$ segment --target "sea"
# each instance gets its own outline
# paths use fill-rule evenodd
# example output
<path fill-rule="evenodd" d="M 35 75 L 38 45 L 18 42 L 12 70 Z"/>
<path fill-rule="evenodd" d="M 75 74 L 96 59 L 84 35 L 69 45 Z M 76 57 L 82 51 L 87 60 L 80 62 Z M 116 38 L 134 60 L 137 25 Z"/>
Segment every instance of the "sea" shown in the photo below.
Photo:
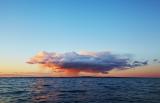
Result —
<path fill-rule="evenodd" d="M 0 78 L 0 103 L 160 103 L 160 78 L 106 78 L 86 77 L 58 78 L 36 77 L 17 77 L 15 78 Z"/>

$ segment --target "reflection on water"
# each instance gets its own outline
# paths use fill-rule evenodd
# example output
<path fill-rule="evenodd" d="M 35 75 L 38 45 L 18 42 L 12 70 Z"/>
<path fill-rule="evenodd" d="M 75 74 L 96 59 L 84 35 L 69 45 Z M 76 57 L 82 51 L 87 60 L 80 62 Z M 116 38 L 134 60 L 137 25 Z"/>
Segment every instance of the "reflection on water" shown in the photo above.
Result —
<path fill-rule="evenodd" d="M 160 99 L 160 79 L 134 78 L 0 78 L 0 103 L 159 103 Z"/>
<path fill-rule="evenodd" d="M 57 96 L 56 92 L 52 91 L 52 89 L 48 87 L 51 85 L 45 83 L 44 79 L 40 78 L 35 81 L 34 82 L 32 86 L 31 85 L 32 96 L 31 94 L 32 98 L 32 101 L 35 102 L 52 101 L 51 99 L 56 100 Z"/>

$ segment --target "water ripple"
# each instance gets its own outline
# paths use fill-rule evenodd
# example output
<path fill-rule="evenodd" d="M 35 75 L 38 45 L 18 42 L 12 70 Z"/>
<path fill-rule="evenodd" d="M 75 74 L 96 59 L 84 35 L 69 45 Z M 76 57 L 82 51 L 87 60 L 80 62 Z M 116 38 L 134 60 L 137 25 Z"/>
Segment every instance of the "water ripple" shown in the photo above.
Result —
<path fill-rule="evenodd" d="M 0 78 L 0 103 L 159 103 L 160 99 L 160 79 L 142 78 Z"/>

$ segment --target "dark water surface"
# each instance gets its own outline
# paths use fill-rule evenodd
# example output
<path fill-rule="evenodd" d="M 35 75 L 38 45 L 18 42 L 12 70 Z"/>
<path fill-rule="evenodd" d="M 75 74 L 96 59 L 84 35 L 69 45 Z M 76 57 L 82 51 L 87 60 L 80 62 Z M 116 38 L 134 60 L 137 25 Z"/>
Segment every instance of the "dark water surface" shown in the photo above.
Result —
<path fill-rule="evenodd" d="M 156 78 L 0 78 L 0 103 L 160 103 L 160 79 Z"/>

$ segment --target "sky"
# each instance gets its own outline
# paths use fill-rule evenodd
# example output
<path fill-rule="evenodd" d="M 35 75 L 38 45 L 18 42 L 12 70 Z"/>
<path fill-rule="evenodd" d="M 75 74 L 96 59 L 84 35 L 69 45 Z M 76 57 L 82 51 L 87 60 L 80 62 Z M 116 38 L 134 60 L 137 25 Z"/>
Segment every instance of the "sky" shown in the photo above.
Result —
<path fill-rule="evenodd" d="M 78 54 L 78 52 L 85 51 L 93 52 L 100 53 L 98 52 L 108 51 L 114 54 L 131 54 L 137 60 L 144 61 L 146 60 L 150 63 L 147 65 L 141 66 L 134 69 L 120 70 L 111 70 L 111 72 L 106 74 L 100 74 L 92 73 L 92 75 L 115 76 L 125 76 L 160 77 L 160 63 L 153 62 L 153 59 L 157 59 L 160 60 L 160 46 L 159 48 L 160 40 L 160 6 L 159 8 L 160 2 L 159 0 L 0 0 L 0 69 L 0 76 L 10 76 L 14 75 L 19 76 L 28 75 L 37 76 L 61 76 L 61 73 L 55 73 L 49 69 L 45 69 L 37 65 L 31 65 L 25 62 L 38 53 L 44 51 L 54 53 L 61 53 L 76 52 L 78 55 L 83 56 L 82 54 Z M 87 76 L 87 73 L 82 74 Z"/>

